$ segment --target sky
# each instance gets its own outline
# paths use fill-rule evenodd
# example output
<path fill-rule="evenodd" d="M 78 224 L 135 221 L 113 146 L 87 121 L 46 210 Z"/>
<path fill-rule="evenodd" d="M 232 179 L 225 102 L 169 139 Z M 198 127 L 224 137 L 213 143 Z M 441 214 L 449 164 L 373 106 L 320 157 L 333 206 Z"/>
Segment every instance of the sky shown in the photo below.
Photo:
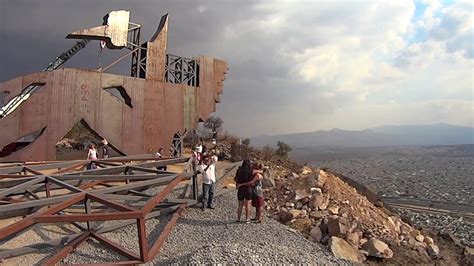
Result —
<path fill-rule="evenodd" d="M 173 0 L 132 1 L 120 0 L 0 0 L 0 82 L 25 74 L 40 71 L 55 57 L 73 45 L 75 41 L 64 38 L 69 32 L 100 25 L 105 14 L 113 10 L 131 10 L 131 21 L 142 25 L 142 41 L 148 40 L 156 30 L 161 14 L 170 13 L 168 52 L 185 57 L 206 55 L 228 61 L 229 69 L 224 85 L 224 92 L 215 114 L 224 119 L 224 130 L 245 137 L 324 130 L 336 128 L 357 130 L 384 125 L 447 123 L 474 127 L 474 7 L 472 1 L 400 0 L 394 1 L 335 1 L 199 0 L 195 1 Z M 107 50 L 99 54 L 99 43 L 87 47 L 67 63 L 67 67 L 95 68 L 106 65 L 128 51 Z M 130 61 L 114 66 L 111 72 L 125 74 L 129 73 Z"/>

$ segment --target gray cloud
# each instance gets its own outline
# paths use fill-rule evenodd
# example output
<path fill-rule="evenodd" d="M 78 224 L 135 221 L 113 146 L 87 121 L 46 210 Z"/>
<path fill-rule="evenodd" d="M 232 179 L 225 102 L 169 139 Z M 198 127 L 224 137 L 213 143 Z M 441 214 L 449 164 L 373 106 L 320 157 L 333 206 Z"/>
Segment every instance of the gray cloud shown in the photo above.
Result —
<path fill-rule="evenodd" d="M 173 0 L 102 0 L 41 0 L 0 0 L 0 73 L 0 82 L 24 74 L 39 71 L 55 57 L 74 44 L 73 40 L 64 39 L 67 33 L 100 24 L 103 16 L 112 10 L 126 9 L 131 11 L 131 21 L 142 25 L 142 41 L 146 41 L 155 31 L 161 14 L 170 13 L 168 52 L 182 56 L 191 57 L 203 54 L 226 60 L 230 68 L 217 114 L 223 117 L 227 129 L 239 134 L 250 136 L 265 133 L 274 133 L 320 129 L 325 126 L 335 127 L 335 123 L 345 124 L 345 120 L 332 118 L 332 114 L 358 102 L 361 94 L 367 94 L 373 86 L 385 88 L 402 78 L 388 73 L 378 73 L 378 57 L 391 57 L 394 51 L 398 52 L 399 69 L 405 69 L 425 58 L 427 51 L 417 50 L 398 42 L 398 36 L 404 35 L 412 13 L 413 3 L 383 2 L 305 1 L 301 3 L 289 1 L 224 1 L 202 0 L 195 1 Z M 99 66 L 98 43 L 92 43 L 69 62 L 68 66 L 94 68 Z M 105 51 L 101 56 L 103 66 L 127 51 Z M 468 39 L 453 40 L 447 43 L 447 48 L 457 52 L 460 44 L 465 49 Z M 129 74 L 129 60 L 111 69 L 112 73 Z M 454 21 L 444 27 L 451 28 L 457 25 Z M 311 67 L 315 70 L 309 74 L 304 71 Z M 473 54 L 472 49 L 466 51 L 467 56 Z M 326 123 L 313 123 L 318 119 Z M 385 52 L 376 55 L 377 49 Z M 358 70 L 368 68 L 367 73 Z"/>

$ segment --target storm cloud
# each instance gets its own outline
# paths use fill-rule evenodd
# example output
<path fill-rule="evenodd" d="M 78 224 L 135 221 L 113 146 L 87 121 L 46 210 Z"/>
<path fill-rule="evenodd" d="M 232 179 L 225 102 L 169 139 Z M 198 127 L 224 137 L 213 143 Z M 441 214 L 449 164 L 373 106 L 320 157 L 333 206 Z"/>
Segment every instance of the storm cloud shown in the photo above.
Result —
<path fill-rule="evenodd" d="M 225 88 L 216 114 L 224 119 L 225 130 L 244 136 L 311 131 L 330 128 L 359 129 L 386 124 L 403 124 L 447 122 L 460 125 L 473 126 L 473 57 L 472 42 L 473 24 L 472 3 L 465 1 L 448 4 L 432 1 L 213 1 L 124 1 L 120 0 L 84 1 L 63 0 L 19 1 L 0 0 L 0 81 L 8 80 L 16 76 L 41 70 L 55 57 L 75 43 L 64 38 L 70 32 L 100 24 L 103 16 L 113 10 L 125 9 L 131 11 L 131 21 L 142 25 L 142 41 L 148 40 L 156 29 L 161 15 L 170 13 L 168 52 L 187 57 L 203 54 L 226 60 L 230 69 L 224 84 Z M 67 66 L 94 68 L 106 65 L 126 52 L 106 50 L 100 55 L 98 43 L 92 43 L 69 62 Z M 111 69 L 112 73 L 128 74 L 130 65 L 128 60 Z"/>

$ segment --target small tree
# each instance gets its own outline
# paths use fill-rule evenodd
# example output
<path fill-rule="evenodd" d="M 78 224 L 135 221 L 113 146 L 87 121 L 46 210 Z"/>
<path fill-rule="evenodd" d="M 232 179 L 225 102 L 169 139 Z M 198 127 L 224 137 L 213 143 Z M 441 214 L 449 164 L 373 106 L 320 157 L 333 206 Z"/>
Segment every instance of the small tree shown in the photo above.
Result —
<path fill-rule="evenodd" d="M 243 140 L 242 139 L 242 144 L 246 146 L 249 146 L 250 144 L 250 140 L 251 139 L 247 138 Z"/>
<path fill-rule="evenodd" d="M 222 129 L 223 121 L 220 117 L 214 116 L 210 116 L 204 123 L 204 127 L 208 129 L 212 132 L 218 132 Z"/>
<path fill-rule="evenodd" d="M 282 141 L 278 141 L 277 143 L 278 149 L 277 147 L 276 153 L 278 156 L 287 157 L 288 153 L 293 149 L 287 144 Z"/>

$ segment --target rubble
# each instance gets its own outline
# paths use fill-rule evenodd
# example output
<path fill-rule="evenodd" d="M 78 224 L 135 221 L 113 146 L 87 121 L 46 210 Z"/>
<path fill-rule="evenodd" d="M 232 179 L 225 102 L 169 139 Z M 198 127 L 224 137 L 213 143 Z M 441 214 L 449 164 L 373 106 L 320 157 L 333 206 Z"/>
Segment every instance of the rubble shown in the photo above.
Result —
<path fill-rule="evenodd" d="M 333 253 L 356 262 L 362 262 L 363 253 L 369 258 L 389 259 L 397 255 L 394 250 L 402 249 L 414 251 L 410 254 L 417 263 L 425 263 L 431 259 L 439 258 L 440 251 L 433 238 L 426 236 L 396 215 L 390 214 L 372 204 L 369 200 L 343 181 L 333 173 L 304 167 L 298 174 L 280 168 L 272 173 L 275 178 L 275 185 L 266 189 L 267 207 L 271 216 L 299 231 L 313 241 L 328 245 Z"/>
<path fill-rule="evenodd" d="M 367 252 L 369 256 L 380 258 L 384 258 L 388 259 L 393 257 L 393 252 L 386 243 L 376 238 L 370 238 L 361 248 Z"/>
<path fill-rule="evenodd" d="M 330 249 L 334 256 L 345 259 L 350 261 L 360 263 L 364 261 L 361 259 L 361 255 L 358 250 L 353 247 L 349 244 L 343 239 L 333 236 L 332 236 L 329 241 L 328 245 Z"/>

